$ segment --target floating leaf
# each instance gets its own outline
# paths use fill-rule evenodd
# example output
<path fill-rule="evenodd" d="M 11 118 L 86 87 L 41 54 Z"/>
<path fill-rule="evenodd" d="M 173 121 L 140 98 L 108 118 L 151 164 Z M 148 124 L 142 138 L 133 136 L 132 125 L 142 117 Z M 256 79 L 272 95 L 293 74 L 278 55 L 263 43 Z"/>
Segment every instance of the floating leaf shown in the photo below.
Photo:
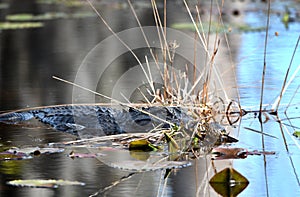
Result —
<path fill-rule="evenodd" d="M 246 149 L 242 148 L 236 148 L 220 147 L 216 147 L 218 148 L 213 148 L 212 152 L 213 156 L 212 160 L 213 159 L 215 160 L 228 159 L 243 159 L 247 157 L 248 156 L 247 151 Z"/>
<path fill-rule="evenodd" d="M 249 182 L 244 176 L 232 168 L 227 168 L 214 175 L 209 182 L 216 192 L 222 196 L 230 196 L 234 197 L 241 193 L 244 189 L 248 186 Z"/>
<path fill-rule="evenodd" d="M 198 23 L 199 30 L 204 32 L 208 32 L 209 30 L 212 32 L 230 32 L 236 30 L 234 31 L 241 32 L 245 32 L 264 31 L 265 29 L 265 27 L 253 27 L 248 25 L 234 24 L 226 24 L 222 25 L 218 23 L 214 22 L 209 23 L 202 23 L 202 28 Z M 171 27 L 177 29 L 195 30 L 195 27 L 193 23 L 176 23 L 171 26 Z"/>
<path fill-rule="evenodd" d="M 21 21 L 25 21 L 32 20 L 34 16 L 32 14 L 28 14 L 24 13 L 26 14 L 18 14 L 10 15 L 6 16 L 6 20 Z"/>
<path fill-rule="evenodd" d="M 17 29 L 21 29 L 34 28 L 38 28 L 43 27 L 43 23 L 39 22 L 0 22 L 0 30 Z"/>
<path fill-rule="evenodd" d="M 76 181 L 60 180 L 56 180 L 48 179 L 50 180 L 36 179 L 30 179 L 28 180 L 15 180 L 7 182 L 7 184 L 14 186 L 23 187 L 33 187 L 50 188 L 56 188 L 59 186 L 73 185 L 77 185 L 84 186 L 85 184 L 86 183 Z"/>
<path fill-rule="evenodd" d="M 6 20 L 13 21 L 34 21 L 49 20 L 57 19 L 76 18 L 81 18 L 92 17 L 96 16 L 95 13 L 91 12 L 78 12 L 70 14 L 69 14 L 62 12 L 47 12 L 47 13 L 36 15 L 31 14 L 27 13 L 23 13 L 8 15 L 6 16 Z"/>
<path fill-rule="evenodd" d="M 183 29 L 190 30 L 195 30 L 195 27 L 193 23 L 175 23 L 170 27 L 177 29 L 178 29 L 185 30 Z M 211 24 L 210 28 L 211 32 L 218 32 L 226 30 L 226 27 L 223 27 L 223 28 L 216 23 L 211 23 Z M 204 32 L 208 32 L 209 28 L 209 23 L 204 23 L 202 24 L 203 26 L 203 30 Z M 198 24 L 199 30 L 202 31 L 202 27 L 201 29 L 200 24 Z"/>
<path fill-rule="evenodd" d="M 300 131 L 296 131 L 293 133 L 293 137 L 294 136 L 298 138 L 300 138 Z"/>
<path fill-rule="evenodd" d="M 59 0 L 37 0 L 37 3 L 42 4 L 62 4 L 69 7 L 74 7 L 81 6 L 85 4 L 86 4 L 86 2 L 79 0 L 63 0 L 65 1 Z"/>
<path fill-rule="evenodd" d="M 213 160 L 230 159 L 243 159 L 250 155 L 273 155 L 276 153 L 273 151 L 259 151 L 257 150 L 249 151 L 245 149 L 241 148 L 216 147 L 218 148 L 213 148 L 212 152 L 213 156 L 212 158 Z"/>
<path fill-rule="evenodd" d="M 158 147 L 152 144 L 146 139 L 141 139 L 137 140 L 134 140 L 129 143 L 129 150 L 132 151 L 157 151 L 158 149 Z"/>

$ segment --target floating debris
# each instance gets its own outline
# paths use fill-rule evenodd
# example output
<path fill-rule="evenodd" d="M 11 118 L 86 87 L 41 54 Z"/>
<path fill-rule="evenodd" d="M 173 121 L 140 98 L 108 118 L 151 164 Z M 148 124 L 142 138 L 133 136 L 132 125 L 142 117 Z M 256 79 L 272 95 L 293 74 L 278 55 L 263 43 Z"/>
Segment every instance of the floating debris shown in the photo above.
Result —
<path fill-rule="evenodd" d="M 75 185 L 84 186 L 85 184 L 86 183 L 76 181 L 60 180 L 55 180 L 51 179 L 47 180 L 39 179 L 29 179 L 27 180 L 15 180 L 7 182 L 8 186 L 9 185 L 20 187 L 29 187 L 48 188 L 57 188 L 60 186 L 65 186 L 70 185 L 77 186 Z"/>
<path fill-rule="evenodd" d="M 0 155 L 0 161 L 14 160 L 18 160 L 31 159 L 32 157 L 33 156 L 22 153 L 15 153 L 4 151 L 6 152 L 1 152 Z"/>
<path fill-rule="evenodd" d="M 32 156 L 37 156 L 43 154 L 45 154 L 60 153 L 64 151 L 64 149 L 58 148 L 47 148 L 31 147 L 21 148 L 13 147 L 15 148 L 11 148 L 3 152 L 0 152 L 0 161 L 9 160 L 17 160 L 30 159 L 34 157 Z"/>
<path fill-rule="evenodd" d="M 58 148 L 48 148 L 32 147 L 18 148 L 14 147 L 16 148 L 12 148 L 6 151 L 7 152 L 13 153 L 15 154 L 20 153 L 30 155 L 30 154 L 35 155 L 45 154 L 60 153 L 64 151 L 64 149 Z"/>
<path fill-rule="evenodd" d="M 68 156 L 69 157 L 73 159 L 76 158 L 95 158 L 99 156 L 104 156 L 103 154 L 99 153 L 76 153 L 73 151 L 72 150 Z"/>
<path fill-rule="evenodd" d="M 213 157 L 212 158 L 213 160 L 232 159 L 242 159 L 247 158 L 248 155 L 273 155 L 276 153 L 273 151 L 269 151 L 271 152 L 265 151 L 260 151 L 256 150 L 252 151 L 248 151 L 247 149 L 241 148 L 237 148 L 219 147 L 215 147 L 217 148 L 213 148 L 212 153 Z"/>

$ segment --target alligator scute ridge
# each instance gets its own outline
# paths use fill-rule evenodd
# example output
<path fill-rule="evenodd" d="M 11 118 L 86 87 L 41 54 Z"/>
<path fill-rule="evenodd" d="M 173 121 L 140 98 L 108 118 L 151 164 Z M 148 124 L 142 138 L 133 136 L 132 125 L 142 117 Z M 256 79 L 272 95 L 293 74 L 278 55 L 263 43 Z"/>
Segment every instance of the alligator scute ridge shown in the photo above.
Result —
<path fill-rule="evenodd" d="M 0 114 L 0 122 L 8 124 L 15 124 L 20 122 L 27 121 L 34 118 L 39 120 L 41 122 L 51 126 L 56 130 L 78 135 L 78 131 L 91 129 L 98 130 L 95 135 L 102 136 L 103 134 L 108 135 L 119 134 L 127 132 L 146 132 L 159 125 L 165 128 L 171 126 L 166 123 L 167 121 L 173 124 L 179 125 L 183 122 L 186 123 L 193 120 L 192 119 L 185 110 L 179 107 L 152 106 L 148 107 L 141 107 L 142 111 L 132 107 L 127 107 L 127 109 L 122 109 L 104 105 L 78 104 L 80 105 L 57 105 L 18 110 L 6 113 Z M 166 121 L 163 122 L 147 114 L 148 113 L 152 114 Z"/>

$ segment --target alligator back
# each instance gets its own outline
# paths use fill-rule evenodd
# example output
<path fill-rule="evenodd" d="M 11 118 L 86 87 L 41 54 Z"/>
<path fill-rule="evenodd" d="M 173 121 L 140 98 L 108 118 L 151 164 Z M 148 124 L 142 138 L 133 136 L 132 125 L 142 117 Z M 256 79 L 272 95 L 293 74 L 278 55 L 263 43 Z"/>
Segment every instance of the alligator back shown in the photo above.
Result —
<path fill-rule="evenodd" d="M 94 130 L 92 136 L 97 136 L 117 134 L 128 132 L 146 132 L 156 127 L 170 127 L 168 123 L 179 125 L 182 120 L 187 117 L 179 107 L 146 107 L 141 110 L 134 108 L 121 109 L 108 106 L 78 104 L 80 105 L 62 105 L 41 107 L 15 111 L 8 113 L 0 114 L 0 122 L 11 124 L 29 120 L 35 118 L 57 130 L 78 135 L 78 131 L 85 130 Z"/>

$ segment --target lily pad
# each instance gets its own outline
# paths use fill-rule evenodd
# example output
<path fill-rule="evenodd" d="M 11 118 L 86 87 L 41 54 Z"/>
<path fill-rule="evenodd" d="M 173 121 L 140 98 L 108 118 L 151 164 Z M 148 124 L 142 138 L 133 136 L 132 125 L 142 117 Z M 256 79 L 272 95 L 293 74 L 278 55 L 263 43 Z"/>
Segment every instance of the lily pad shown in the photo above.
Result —
<path fill-rule="evenodd" d="M 42 4 L 62 4 L 69 7 L 74 7 L 81 6 L 87 4 L 85 1 L 77 0 L 63 0 L 65 1 L 59 0 L 37 0 L 37 3 Z"/>
<path fill-rule="evenodd" d="M 263 27 L 254 27 L 249 25 L 243 24 L 245 25 L 239 24 L 227 24 L 221 25 L 215 22 L 211 22 L 211 24 L 207 23 L 202 23 L 202 27 L 204 28 L 201 28 L 200 24 L 198 24 L 199 30 L 204 32 L 208 32 L 209 30 L 212 32 L 250 32 L 263 31 L 267 28 Z M 187 30 L 195 30 L 195 27 L 193 23 L 174 23 L 171 27 L 176 29 Z"/>
<path fill-rule="evenodd" d="M 43 27 L 43 23 L 39 22 L 0 22 L 0 30 L 17 29 L 23 29 L 34 28 L 38 28 Z"/>
<path fill-rule="evenodd" d="M 26 180 L 15 180 L 7 182 L 8 186 L 9 185 L 20 187 L 31 187 L 48 188 L 56 188 L 60 186 L 75 185 L 84 186 L 85 184 L 86 183 L 76 181 L 60 180 L 55 180 L 51 179 L 47 180 L 39 179 L 30 179 Z"/>
<path fill-rule="evenodd" d="M 75 18 L 79 18 L 92 17 L 96 16 L 94 12 L 77 12 L 69 14 L 68 13 L 60 12 L 47 12 L 47 13 L 36 15 L 31 14 L 27 13 L 23 13 L 8 15 L 6 16 L 6 20 L 11 21 L 34 21 L 51 20 L 58 19 Z"/>
<path fill-rule="evenodd" d="M 129 143 L 129 150 L 132 151 L 154 151 L 158 150 L 159 147 L 156 146 L 152 144 L 146 139 L 140 139 L 138 140 L 134 140 Z"/>
<path fill-rule="evenodd" d="M 298 138 L 300 138 L 300 131 L 296 131 L 293 133 L 293 137 L 294 136 Z"/>

